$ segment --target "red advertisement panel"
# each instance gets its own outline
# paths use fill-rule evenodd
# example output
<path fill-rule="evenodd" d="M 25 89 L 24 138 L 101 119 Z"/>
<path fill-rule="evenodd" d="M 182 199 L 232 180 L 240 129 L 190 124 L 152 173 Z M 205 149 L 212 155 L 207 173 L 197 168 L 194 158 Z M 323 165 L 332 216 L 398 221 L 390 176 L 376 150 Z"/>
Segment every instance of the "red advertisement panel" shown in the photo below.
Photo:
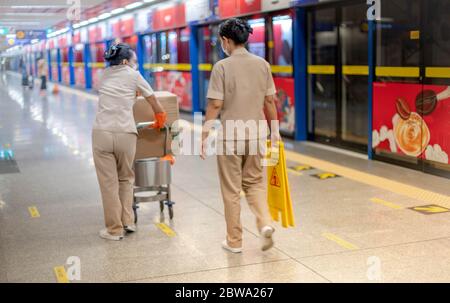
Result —
<path fill-rule="evenodd" d="M 86 83 L 85 78 L 85 70 L 84 66 L 79 66 L 81 67 L 75 67 L 74 70 L 75 74 L 75 78 L 76 86 L 83 87 L 85 87 Z"/>
<path fill-rule="evenodd" d="M 448 156 L 450 152 L 450 87 L 445 86 L 391 83 L 374 83 L 373 146 L 374 150 L 382 150 L 410 157 L 417 157 L 427 160 L 442 163 L 449 164 Z"/>
<path fill-rule="evenodd" d="M 232 17 L 238 15 L 239 15 L 239 13 L 238 0 L 219 0 L 219 17 L 222 19 Z"/>
<path fill-rule="evenodd" d="M 125 19 L 120 21 L 120 33 L 121 37 L 123 37 L 130 36 L 134 34 L 134 19 L 130 17 L 131 18 Z"/>
<path fill-rule="evenodd" d="M 186 25 L 185 7 L 184 3 L 183 3 L 155 11 L 153 17 L 153 30 L 159 30 L 163 29 L 181 27 Z"/>
<path fill-rule="evenodd" d="M 280 129 L 287 132 L 292 133 L 295 131 L 295 89 L 294 78 L 274 77 L 274 80 L 277 91 L 276 96 L 276 104 L 278 113 L 278 117 L 280 121 Z"/>
<path fill-rule="evenodd" d="M 58 80 L 58 66 L 57 68 L 56 63 L 52 63 L 51 71 L 52 75 L 52 81 L 57 82 Z"/>
<path fill-rule="evenodd" d="M 111 31 L 112 37 L 116 38 L 121 36 L 121 32 L 120 34 L 121 28 L 121 24 L 119 19 L 116 20 L 112 21 L 111 21 L 110 25 L 111 27 Z"/>
<path fill-rule="evenodd" d="M 93 42 L 98 41 L 102 39 L 102 33 L 101 28 L 97 26 L 93 26 L 88 29 L 88 36 L 89 42 Z"/>
<path fill-rule="evenodd" d="M 169 71 L 159 72 L 154 74 L 155 78 L 155 90 L 162 91 L 168 91 L 178 96 L 180 109 L 188 111 L 192 111 L 192 95 L 191 91 L 192 85 L 192 80 L 191 73 L 187 72 Z"/>
<path fill-rule="evenodd" d="M 240 14 L 246 14 L 253 13 L 261 11 L 261 0 L 240 0 L 239 2 L 239 6 Z"/>
<path fill-rule="evenodd" d="M 81 42 L 81 35 L 80 31 L 75 31 L 73 35 L 72 40 L 74 44 L 77 44 Z"/>
<path fill-rule="evenodd" d="M 219 0 L 219 17 L 222 19 L 232 17 L 234 16 L 260 12 L 262 7 L 261 0 Z"/>
<path fill-rule="evenodd" d="M 65 84 L 70 85 L 70 78 L 69 67 L 67 66 L 62 66 L 62 70 L 61 68 L 62 74 L 62 82 Z"/>

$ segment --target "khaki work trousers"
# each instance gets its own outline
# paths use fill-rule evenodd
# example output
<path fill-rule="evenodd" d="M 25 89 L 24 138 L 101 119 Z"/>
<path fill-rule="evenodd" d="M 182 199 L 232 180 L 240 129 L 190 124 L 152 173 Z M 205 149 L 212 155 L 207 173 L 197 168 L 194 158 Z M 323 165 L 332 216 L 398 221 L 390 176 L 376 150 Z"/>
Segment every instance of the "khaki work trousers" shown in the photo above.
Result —
<path fill-rule="evenodd" d="M 104 211 L 105 224 L 108 231 L 111 235 L 122 235 L 124 226 L 128 226 L 134 224 L 133 201 L 134 172 L 133 167 L 136 149 L 137 135 L 132 133 L 116 133 L 98 130 L 93 130 L 92 141 L 94 161 L 101 193 Z"/>
<path fill-rule="evenodd" d="M 224 154 L 217 156 L 218 168 L 222 195 L 224 204 L 225 216 L 227 228 L 227 240 L 229 247 L 238 248 L 242 246 L 242 226 L 240 217 L 241 207 L 240 202 L 241 198 L 240 194 L 242 189 L 244 191 L 248 205 L 255 216 L 258 232 L 265 226 L 271 226 L 271 220 L 268 208 L 267 201 L 266 187 L 264 175 L 264 170 L 261 164 L 262 154 L 261 148 L 258 147 L 256 154 L 252 155 L 249 148 L 251 144 L 258 144 L 257 140 L 245 141 L 241 141 L 240 153 L 238 153 L 238 141 L 234 141 L 231 147 L 226 142 L 222 142 Z"/>

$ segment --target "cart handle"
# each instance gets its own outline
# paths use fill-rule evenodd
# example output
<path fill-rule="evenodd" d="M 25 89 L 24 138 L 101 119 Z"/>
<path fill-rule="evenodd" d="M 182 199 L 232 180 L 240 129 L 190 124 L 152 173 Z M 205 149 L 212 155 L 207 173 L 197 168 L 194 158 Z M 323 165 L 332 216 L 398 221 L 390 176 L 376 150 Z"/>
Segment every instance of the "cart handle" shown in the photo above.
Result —
<path fill-rule="evenodd" d="M 153 121 L 150 122 L 143 122 L 137 123 L 136 127 L 138 130 L 146 128 L 148 128 L 156 123 Z"/>

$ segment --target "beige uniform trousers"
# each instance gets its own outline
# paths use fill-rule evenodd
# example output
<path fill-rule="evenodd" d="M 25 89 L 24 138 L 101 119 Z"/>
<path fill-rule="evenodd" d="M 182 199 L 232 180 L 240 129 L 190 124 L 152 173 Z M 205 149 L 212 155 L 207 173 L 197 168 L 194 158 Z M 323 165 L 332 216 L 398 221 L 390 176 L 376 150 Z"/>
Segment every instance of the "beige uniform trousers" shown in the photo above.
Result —
<path fill-rule="evenodd" d="M 227 228 L 227 240 L 229 247 L 238 248 L 242 246 L 242 226 L 240 217 L 241 207 L 240 202 L 241 198 L 240 194 L 243 189 L 248 204 L 251 210 L 256 217 L 256 223 L 259 231 L 265 226 L 271 225 L 271 220 L 268 208 L 267 201 L 266 187 L 264 175 L 264 170 L 261 164 L 262 155 L 260 150 L 254 155 L 249 155 L 249 144 L 257 144 L 257 140 L 246 140 L 244 146 L 240 154 L 236 153 L 238 146 L 236 140 L 232 146 L 226 147 L 224 142 L 224 150 L 233 151 L 233 155 L 226 154 L 217 156 L 218 168 L 222 195 L 224 204 L 225 216 Z"/>
<path fill-rule="evenodd" d="M 133 166 L 136 148 L 137 135 L 133 133 L 117 133 L 99 130 L 93 130 L 92 141 L 94 161 L 101 192 L 104 210 L 105 224 L 109 233 L 113 235 L 122 235 L 124 226 L 134 224 L 133 201 L 134 172 Z"/>

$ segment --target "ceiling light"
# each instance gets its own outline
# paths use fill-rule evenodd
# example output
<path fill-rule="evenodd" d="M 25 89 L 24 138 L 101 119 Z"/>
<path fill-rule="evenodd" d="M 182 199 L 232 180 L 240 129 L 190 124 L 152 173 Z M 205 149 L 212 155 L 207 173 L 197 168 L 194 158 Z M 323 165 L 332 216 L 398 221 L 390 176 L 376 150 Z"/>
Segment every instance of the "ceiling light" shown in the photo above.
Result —
<path fill-rule="evenodd" d="M 94 23 L 98 21 L 99 19 L 95 17 L 90 19 L 89 18 L 88 23 Z"/>
<path fill-rule="evenodd" d="M 112 10 L 111 13 L 112 14 L 114 15 L 119 14 L 125 11 L 125 8 L 119 8 Z"/>
<path fill-rule="evenodd" d="M 80 23 L 76 23 L 78 24 L 75 24 L 74 23 L 73 28 L 77 29 L 77 28 L 81 27 Z"/>
<path fill-rule="evenodd" d="M 102 20 L 110 17 L 111 15 L 111 13 L 104 13 L 100 15 L 97 17 L 99 20 Z"/>
<path fill-rule="evenodd" d="M 81 26 L 85 26 L 85 25 L 89 24 L 89 22 L 85 20 L 85 21 L 80 22 L 79 25 Z"/>
<path fill-rule="evenodd" d="M 127 8 L 125 9 L 129 10 L 139 7 L 143 5 L 143 2 L 135 2 L 130 4 L 124 7 Z"/>

